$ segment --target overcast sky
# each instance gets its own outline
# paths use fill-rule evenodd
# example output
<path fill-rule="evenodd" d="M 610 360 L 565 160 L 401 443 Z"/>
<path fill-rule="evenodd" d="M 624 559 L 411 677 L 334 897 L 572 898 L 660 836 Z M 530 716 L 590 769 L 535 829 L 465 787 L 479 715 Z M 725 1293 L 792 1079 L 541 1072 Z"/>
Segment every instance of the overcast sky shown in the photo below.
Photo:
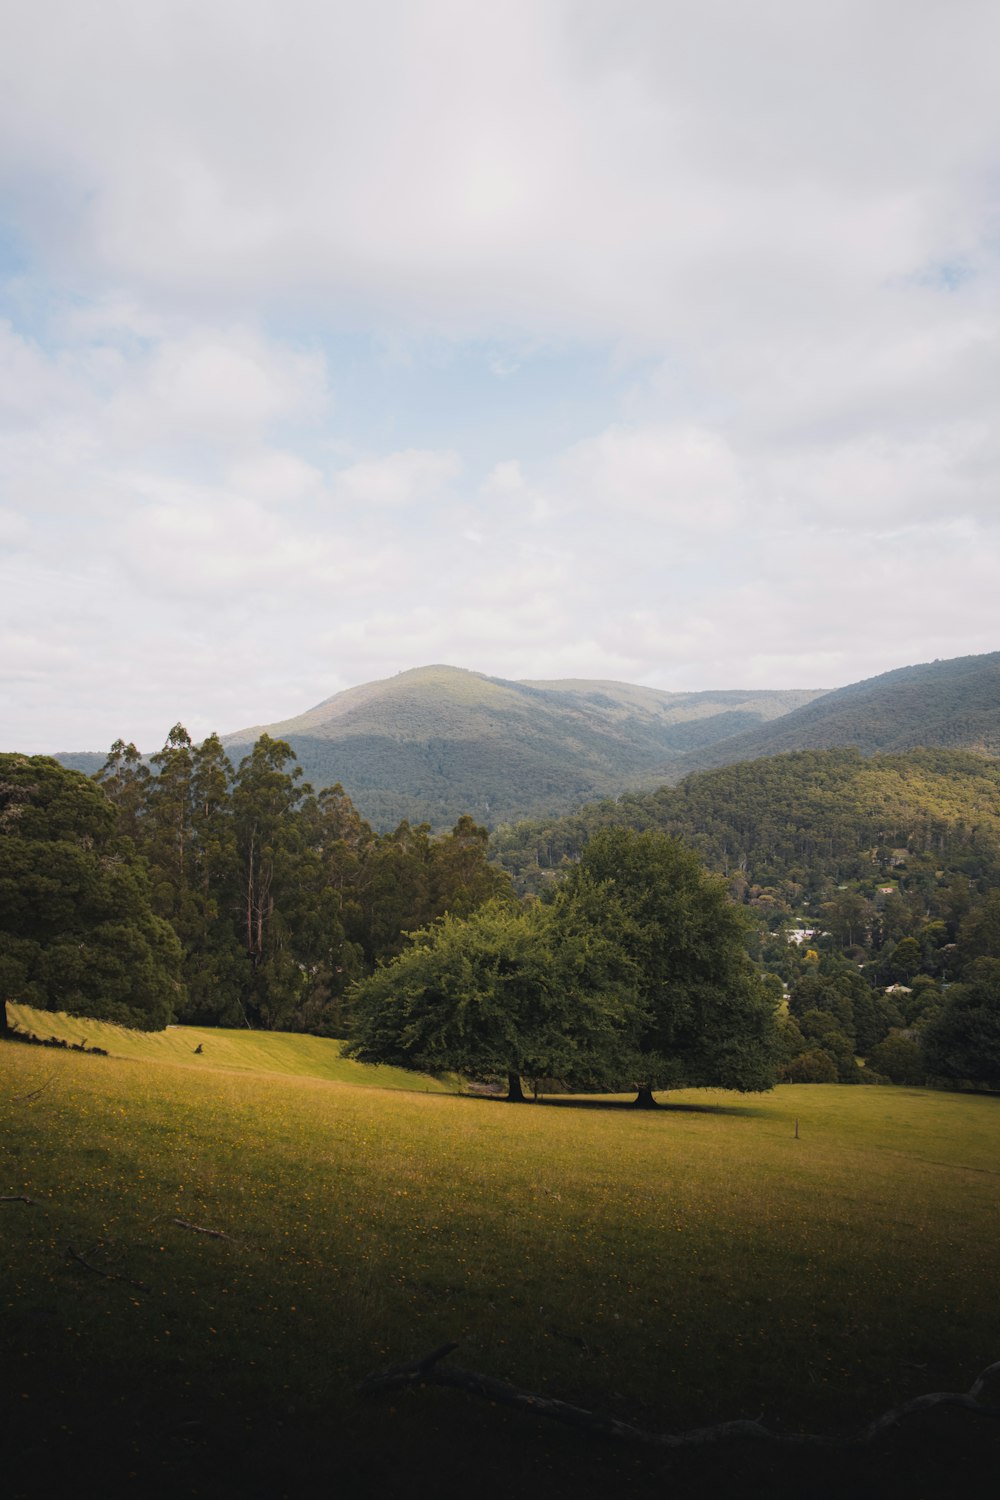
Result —
<path fill-rule="evenodd" d="M 279 0 L 0 0 L 0 749 L 105 749 L 119 734 L 152 751 L 179 718 L 195 736 L 289 716 L 348 686 L 438 661 L 512 678 L 605 677 L 672 689 L 839 686 L 906 663 L 1000 649 L 1000 5 L 980 0 Z"/>

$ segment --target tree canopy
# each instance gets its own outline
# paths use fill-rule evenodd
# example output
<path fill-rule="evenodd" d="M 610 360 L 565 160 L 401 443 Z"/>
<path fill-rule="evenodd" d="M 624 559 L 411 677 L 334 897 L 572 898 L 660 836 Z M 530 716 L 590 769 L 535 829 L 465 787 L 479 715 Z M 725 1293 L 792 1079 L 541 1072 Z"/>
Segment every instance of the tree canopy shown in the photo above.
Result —
<path fill-rule="evenodd" d="M 0 763 L 0 1026 L 6 1027 L 6 1001 L 13 998 L 40 1008 L 78 1013 L 145 1029 L 159 1029 L 172 1018 L 175 1006 L 183 997 L 180 979 L 180 946 L 169 924 L 153 913 L 148 880 L 130 845 L 117 836 L 115 811 L 95 783 L 47 758 L 3 754 Z"/>
<path fill-rule="evenodd" d="M 572 903 L 562 897 L 549 905 L 516 906 L 495 900 L 465 919 L 449 916 L 412 935 L 404 952 L 358 986 L 356 997 L 358 1020 L 350 1052 L 363 1061 L 388 1062 L 425 1071 L 457 1071 L 474 1078 L 507 1077 L 510 1098 L 521 1098 L 520 1078 L 603 1081 L 624 1043 L 634 998 L 633 975 L 619 948 L 602 933 L 588 926 Z"/>
<path fill-rule="evenodd" d="M 569 896 L 599 898 L 603 930 L 613 935 L 636 972 L 640 1020 L 634 1034 L 633 1078 L 645 1103 L 657 1087 L 715 1086 L 748 1091 L 768 1089 L 775 1083 L 778 1049 L 774 1000 L 746 955 L 744 918 L 729 897 L 724 882 L 708 874 L 692 851 L 661 833 L 607 828 L 591 839 L 566 883 Z"/>
<path fill-rule="evenodd" d="M 929 1072 L 942 1079 L 995 1089 L 1000 1088 L 1000 958 L 980 957 L 970 963 L 961 983 L 950 987 L 946 1004 L 938 1015 L 928 1025 L 923 1037 L 924 1062 Z"/>
<path fill-rule="evenodd" d="M 661 835 L 615 831 L 596 837 L 552 901 L 513 908 L 492 904 L 464 921 L 453 917 L 415 935 L 406 951 L 357 988 L 358 1025 L 352 1047 L 360 1058 L 431 1070 L 450 1069 L 484 1077 L 506 1074 L 515 1097 L 519 1074 L 599 1089 L 638 1086 L 642 1102 L 651 1102 L 654 1087 L 708 1085 L 750 1090 L 770 1088 L 775 1079 L 777 1044 L 774 1000 L 745 955 L 742 922 L 722 883 L 706 875 L 695 856 Z"/>

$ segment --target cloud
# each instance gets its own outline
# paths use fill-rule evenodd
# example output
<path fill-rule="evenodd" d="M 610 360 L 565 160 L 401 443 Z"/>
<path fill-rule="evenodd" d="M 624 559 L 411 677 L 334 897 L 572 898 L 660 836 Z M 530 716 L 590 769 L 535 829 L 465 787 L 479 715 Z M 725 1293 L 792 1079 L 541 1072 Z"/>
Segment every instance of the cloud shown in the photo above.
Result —
<path fill-rule="evenodd" d="M 999 13 L 994 5 L 839 4 L 522 0 L 491 8 L 443 0 L 376 0 L 364 7 L 310 0 L 151 0 L 142 6 L 39 0 L 10 9 L 0 56 L 0 177 L 9 260 L 0 333 L 0 699 L 14 741 L 34 748 L 107 743 L 119 732 L 150 745 L 180 716 L 196 731 L 280 717 L 351 683 L 436 659 L 510 676 L 615 676 L 670 687 L 832 685 L 909 661 L 998 646 L 996 493 L 1000 477 L 997 201 L 1000 170 Z"/>
<path fill-rule="evenodd" d="M 616 426 L 577 446 L 562 461 L 561 486 L 564 494 L 609 514 L 639 517 L 648 523 L 681 531 L 712 531 L 732 521 L 743 498 L 743 485 L 737 462 L 720 432 L 690 427 L 627 428 Z"/>
<path fill-rule="evenodd" d="M 55 262 L 158 295 L 248 306 L 319 295 L 340 310 L 468 330 L 519 326 L 612 336 L 702 336 L 736 316 L 769 324 L 810 315 L 820 298 L 836 313 L 888 279 L 979 253 L 987 225 L 980 205 L 996 163 L 1000 108 L 990 61 L 1000 40 L 1000 18 L 987 4 L 948 11 L 890 0 L 875 12 L 855 1 L 839 7 L 701 3 L 574 6 L 516 0 L 496 11 L 439 0 L 372 4 L 362 10 L 314 4 L 156 3 L 134 11 L 96 0 L 86 10 L 58 1 L 20 10 L 8 33 L 0 90 L 5 179 L 25 229 Z"/>
<path fill-rule="evenodd" d="M 459 473 L 461 466 L 459 455 L 451 451 L 440 452 L 409 449 L 380 457 L 362 460 L 335 473 L 332 480 L 332 496 L 342 505 L 394 509 L 438 501 Z"/>

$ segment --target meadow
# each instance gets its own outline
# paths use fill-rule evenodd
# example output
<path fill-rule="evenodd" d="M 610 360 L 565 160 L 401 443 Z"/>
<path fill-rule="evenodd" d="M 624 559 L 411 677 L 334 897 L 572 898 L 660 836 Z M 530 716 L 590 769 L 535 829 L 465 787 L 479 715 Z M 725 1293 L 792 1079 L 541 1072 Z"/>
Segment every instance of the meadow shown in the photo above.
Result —
<path fill-rule="evenodd" d="M 367 1374 L 455 1339 L 461 1365 L 661 1431 L 752 1415 L 783 1431 L 841 1432 L 922 1391 L 961 1390 L 1000 1353 L 996 1252 L 1000 1236 L 1000 1099 L 890 1088 L 784 1086 L 765 1096 L 677 1093 L 655 1114 L 580 1102 L 517 1106 L 447 1091 L 441 1082 L 345 1062 L 334 1041 L 178 1030 L 152 1035 L 125 1032 L 108 1058 L 6 1043 L 0 1049 L 0 1197 L 2 1350 L 15 1447 L 6 1449 L 16 1495 L 42 1494 L 67 1467 L 104 1494 L 400 1495 L 421 1475 L 441 1494 L 743 1494 L 757 1485 L 772 1494 L 940 1494 L 945 1486 L 972 1495 L 1000 1456 L 996 1423 L 942 1410 L 858 1453 L 779 1453 L 758 1444 L 665 1456 L 589 1438 L 453 1392 L 426 1388 L 364 1401 L 355 1388 Z M 44 1015 L 32 1029 L 112 1049 L 114 1028 Z"/>

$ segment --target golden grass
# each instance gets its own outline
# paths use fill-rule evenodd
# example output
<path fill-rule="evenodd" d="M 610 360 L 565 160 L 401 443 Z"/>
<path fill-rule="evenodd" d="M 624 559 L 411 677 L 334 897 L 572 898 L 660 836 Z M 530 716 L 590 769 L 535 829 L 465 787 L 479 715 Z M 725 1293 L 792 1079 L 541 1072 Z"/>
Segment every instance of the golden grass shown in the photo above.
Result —
<path fill-rule="evenodd" d="M 313 1077 L 370 1087 L 438 1092 L 454 1091 L 455 1082 L 391 1067 L 362 1064 L 342 1056 L 342 1041 L 298 1034 L 199 1027 L 171 1026 L 159 1032 L 145 1032 L 66 1013 L 42 1011 L 10 1002 L 7 1007 L 10 1022 L 30 1035 L 103 1049 L 113 1056 L 148 1062 L 170 1062 L 204 1071 L 226 1069 Z"/>

